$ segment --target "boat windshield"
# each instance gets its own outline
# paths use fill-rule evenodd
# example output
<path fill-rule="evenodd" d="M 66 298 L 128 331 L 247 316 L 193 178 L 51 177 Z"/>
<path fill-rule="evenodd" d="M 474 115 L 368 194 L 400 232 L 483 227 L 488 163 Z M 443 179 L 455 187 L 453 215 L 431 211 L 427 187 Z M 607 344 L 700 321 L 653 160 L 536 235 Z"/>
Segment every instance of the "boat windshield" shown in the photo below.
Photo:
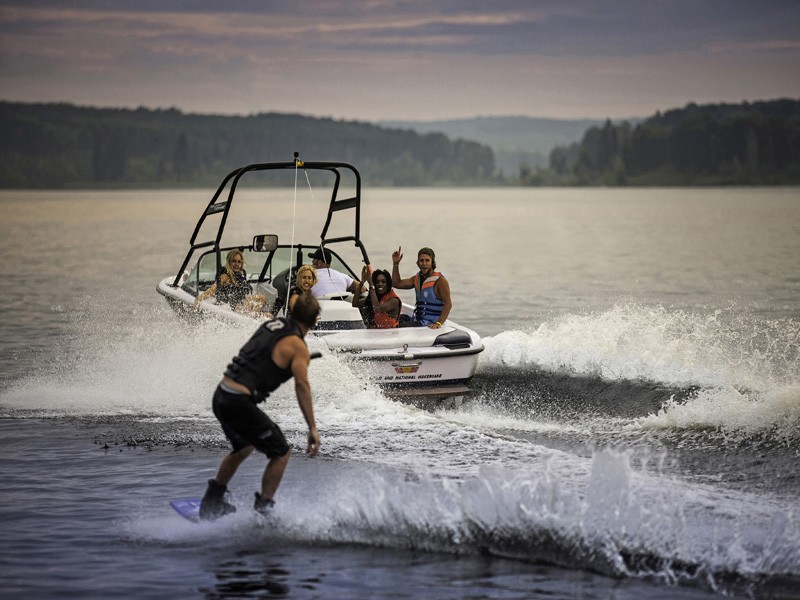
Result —
<path fill-rule="evenodd" d="M 297 248 L 291 248 L 283 246 L 272 252 L 256 252 L 248 248 L 241 250 L 244 260 L 244 268 L 247 273 L 247 280 L 252 283 L 262 281 L 271 283 L 275 277 L 280 274 L 284 277 L 289 266 L 297 267 Z M 216 255 L 212 250 L 202 255 L 191 271 L 188 278 L 183 284 L 183 288 L 195 295 L 209 288 L 215 281 L 217 276 Z M 337 256 L 333 254 L 331 268 L 349 274 L 352 278 L 358 279 L 352 269 Z M 305 247 L 302 252 L 302 258 L 300 264 L 312 264 L 308 254 L 314 247 Z M 230 247 L 221 251 L 223 262 Z M 266 263 L 266 270 L 261 280 L 261 274 Z"/>

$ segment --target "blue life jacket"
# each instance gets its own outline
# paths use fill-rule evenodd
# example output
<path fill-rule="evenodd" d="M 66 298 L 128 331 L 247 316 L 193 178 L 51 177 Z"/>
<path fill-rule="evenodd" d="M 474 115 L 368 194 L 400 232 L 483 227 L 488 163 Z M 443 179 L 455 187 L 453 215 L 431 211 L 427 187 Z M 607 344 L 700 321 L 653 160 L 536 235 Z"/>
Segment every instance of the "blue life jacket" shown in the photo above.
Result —
<path fill-rule="evenodd" d="M 416 294 L 416 303 L 414 315 L 414 319 L 418 324 L 426 326 L 434 323 L 438 321 L 444 307 L 444 303 L 436 297 L 434 289 L 435 282 L 442 276 L 440 272 L 433 272 L 420 284 L 422 274 L 420 272 L 414 276 L 414 286 Z"/>

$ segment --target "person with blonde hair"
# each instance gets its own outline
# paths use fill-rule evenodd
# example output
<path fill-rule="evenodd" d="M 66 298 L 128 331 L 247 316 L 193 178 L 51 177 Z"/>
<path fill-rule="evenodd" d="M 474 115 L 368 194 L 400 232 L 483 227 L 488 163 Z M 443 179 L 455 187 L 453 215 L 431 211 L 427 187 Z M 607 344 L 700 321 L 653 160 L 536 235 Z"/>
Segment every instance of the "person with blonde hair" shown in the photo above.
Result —
<path fill-rule="evenodd" d="M 213 295 L 220 302 L 228 303 L 234 310 L 243 311 L 260 311 L 266 302 L 266 296 L 253 294 L 247 279 L 247 275 L 245 270 L 243 253 L 238 249 L 232 249 L 227 253 L 225 264 L 214 284 L 205 291 L 198 295 L 194 303 L 196 307 L 200 302 Z"/>
<path fill-rule="evenodd" d="M 296 271 L 296 284 L 289 293 L 288 304 L 288 311 L 290 315 L 298 298 L 303 294 L 310 293 L 313 286 L 317 283 L 318 279 L 315 268 L 310 265 L 304 264 Z"/>

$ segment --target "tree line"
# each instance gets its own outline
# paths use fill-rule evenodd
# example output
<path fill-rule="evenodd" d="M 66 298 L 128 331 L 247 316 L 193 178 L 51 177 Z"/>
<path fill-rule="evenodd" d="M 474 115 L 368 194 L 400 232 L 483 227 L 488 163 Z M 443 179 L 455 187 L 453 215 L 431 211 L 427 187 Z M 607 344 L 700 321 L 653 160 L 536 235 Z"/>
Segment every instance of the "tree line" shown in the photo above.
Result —
<path fill-rule="evenodd" d="M 589 128 L 579 143 L 556 147 L 550 153 L 548 169 L 533 169 L 522 165 L 520 171 L 520 182 L 524 185 L 603 185 L 608 186 L 641 185 L 781 185 L 800 183 L 800 100 L 780 100 L 738 104 L 688 105 L 684 108 L 660 113 L 634 126 L 627 122 L 614 124 L 608 119 L 604 125 Z"/>
<path fill-rule="evenodd" d="M 752 103 L 695 105 L 659 113 L 637 124 L 610 122 L 588 128 L 579 142 L 551 149 L 547 168 L 520 165 L 518 176 L 505 177 L 500 173 L 490 146 L 463 139 L 452 140 L 442 133 L 424 133 L 354 121 L 343 121 L 292 114 L 271 113 L 243 116 L 185 114 L 176 109 L 116 109 L 81 107 L 68 104 L 39 104 L 0 102 L 0 188 L 132 187 L 216 186 L 227 173 L 243 164 L 291 160 L 295 150 L 306 160 L 351 162 L 359 169 L 367 186 L 488 185 L 800 185 L 800 101 L 785 99 Z"/>
<path fill-rule="evenodd" d="M 37 188 L 145 186 L 215 186 L 231 170 L 249 163 L 291 161 L 295 150 L 306 160 L 320 161 L 333 160 L 355 164 L 367 185 L 410 186 L 445 185 L 485 185 L 496 181 L 494 156 L 490 147 L 469 140 L 450 140 L 442 133 L 419 134 L 409 130 L 383 128 L 370 124 L 288 114 L 268 113 L 242 117 L 186 114 L 176 109 L 101 109 L 62 104 L 36 104 L 0 102 L 0 188 Z"/>

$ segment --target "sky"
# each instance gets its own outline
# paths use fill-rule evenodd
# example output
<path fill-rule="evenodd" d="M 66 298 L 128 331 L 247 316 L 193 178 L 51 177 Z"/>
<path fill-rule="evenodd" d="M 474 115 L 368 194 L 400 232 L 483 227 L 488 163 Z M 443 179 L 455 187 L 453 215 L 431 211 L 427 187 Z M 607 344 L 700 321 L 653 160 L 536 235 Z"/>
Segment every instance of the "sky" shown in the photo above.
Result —
<path fill-rule="evenodd" d="M 693 102 L 700 104 L 800 97 L 800 0 L 481 0 L 303 0 L 144 0 L 123 2 L 111 0 L 0 0 L 0 100 L 32 102 L 68 102 L 85 106 L 177 108 L 185 112 L 242 115 L 266 112 L 294 113 L 348 120 L 433 120 L 516 115 L 565 119 L 592 119 L 644 117 Z"/>

